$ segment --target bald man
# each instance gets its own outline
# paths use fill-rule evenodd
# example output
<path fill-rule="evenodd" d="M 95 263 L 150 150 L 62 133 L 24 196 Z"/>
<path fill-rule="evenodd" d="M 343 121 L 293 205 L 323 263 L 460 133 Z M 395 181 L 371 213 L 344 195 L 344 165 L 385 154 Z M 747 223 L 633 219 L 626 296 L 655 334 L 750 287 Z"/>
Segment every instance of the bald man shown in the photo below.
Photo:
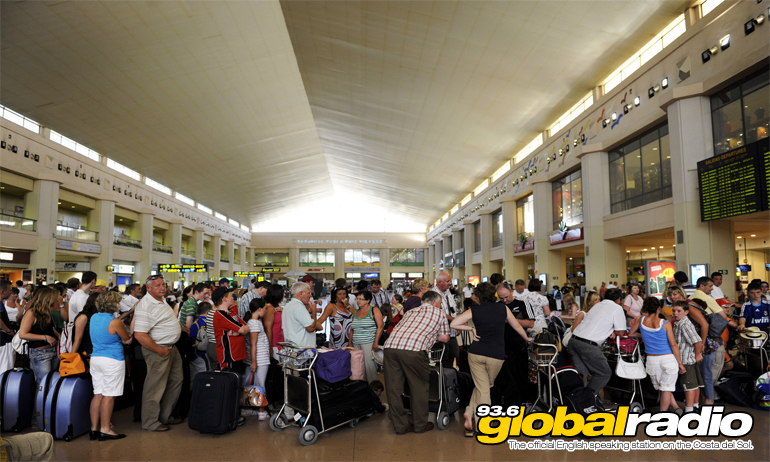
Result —
<path fill-rule="evenodd" d="M 441 308 L 449 324 L 458 315 L 457 310 L 456 303 L 453 296 L 450 291 L 452 280 L 450 275 L 445 272 L 440 272 L 436 278 L 436 284 L 432 290 L 441 295 Z M 456 330 L 450 328 L 450 338 L 446 345 L 446 349 L 443 357 L 442 364 L 446 367 L 453 367 L 454 359 L 459 357 L 459 345 L 456 338 Z"/>

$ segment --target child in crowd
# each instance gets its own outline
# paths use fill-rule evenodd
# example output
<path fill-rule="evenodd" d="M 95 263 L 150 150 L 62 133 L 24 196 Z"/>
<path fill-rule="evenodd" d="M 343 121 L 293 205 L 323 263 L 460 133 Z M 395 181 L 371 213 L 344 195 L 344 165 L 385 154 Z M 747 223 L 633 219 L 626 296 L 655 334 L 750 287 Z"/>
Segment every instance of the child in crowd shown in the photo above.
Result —
<path fill-rule="evenodd" d="M 700 369 L 696 364 L 702 361 L 702 355 L 703 343 L 693 324 L 688 317 L 689 313 L 689 304 L 685 301 L 677 301 L 672 304 L 672 316 L 675 322 L 673 329 L 675 339 L 680 349 L 681 359 L 686 372 L 679 375 L 678 380 L 685 393 L 685 412 L 692 412 L 698 405 L 700 390 L 704 385 Z"/>
<path fill-rule="evenodd" d="M 643 304 L 640 316 L 634 320 L 628 336 L 633 336 L 639 330 L 645 345 L 647 356 L 646 371 L 654 386 L 660 393 L 660 411 L 665 412 L 672 408 L 680 413 L 673 395 L 677 379 L 679 374 L 685 374 L 686 370 L 681 360 L 679 348 L 675 340 L 671 323 L 659 317 L 661 305 L 656 297 L 648 297 Z"/>
<path fill-rule="evenodd" d="M 392 316 L 389 321 L 388 325 L 385 329 L 385 333 L 389 336 L 395 326 L 399 323 L 402 318 L 404 313 L 402 304 L 404 299 L 401 295 L 396 294 L 392 297 L 391 304 L 391 308 Z"/>
<path fill-rule="evenodd" d="M 369 384 L 370 388 L 373 405 L 374 409 L 379 413 L 383 413 L 386 411 L 386 407 L 381 403 L 380 397 L 384 390 L 384 385 L 378 380 L 374 380 Z"/>
<path fill-rule="evenodd" d="M 264 390 L 267 372 L 270 364 L 270 349 L 267 336 L 261 320 L 265 313 L 265 300 L 262 298 L 254 298 L 249 304 L 249 312 L 245 316 L 250 332 L 249 335 L 249 342 L 247 348 L 247 361 L 250 365 L 250 372 L 256 376 L 256 384 Z M 261 406 L 258 410 L 258 420 L 266 420 L 269 416 L 265 408 Z"/>
<path fill-rule="evenodd" d="M 204 330 L 201 340 L 206 334 L 206 322 L 208 314 L 212 307 L 211 303 L 205 302 L 200 302 L 197 307 L 197 316 L 190 328 L 191 351 L 188 356 L 191 358 L 190 365 L 190 384 L 197 373 L 204 372 L 210 369 L 210 364 L 206 349 L 202 350 L 198 348 L 200 330 Z"/>

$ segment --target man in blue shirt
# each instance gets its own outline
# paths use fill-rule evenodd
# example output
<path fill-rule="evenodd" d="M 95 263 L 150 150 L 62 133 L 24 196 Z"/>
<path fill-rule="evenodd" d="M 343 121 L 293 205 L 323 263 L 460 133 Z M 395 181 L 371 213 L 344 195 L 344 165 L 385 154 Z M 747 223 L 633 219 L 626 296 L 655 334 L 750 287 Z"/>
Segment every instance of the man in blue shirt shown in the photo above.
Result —
<path fill-rule="evenodd" d="M 761 286 L 756 283 L 750 283 L 747 289 L 749 301 L 744 304 L 741 310 L 738 329 L 739 332 L 744 332 L 747 327 L 755 326 L 762 330 L 767 330 L 770 325 L 770 305 L 762 297 L 762 293 Z"/>

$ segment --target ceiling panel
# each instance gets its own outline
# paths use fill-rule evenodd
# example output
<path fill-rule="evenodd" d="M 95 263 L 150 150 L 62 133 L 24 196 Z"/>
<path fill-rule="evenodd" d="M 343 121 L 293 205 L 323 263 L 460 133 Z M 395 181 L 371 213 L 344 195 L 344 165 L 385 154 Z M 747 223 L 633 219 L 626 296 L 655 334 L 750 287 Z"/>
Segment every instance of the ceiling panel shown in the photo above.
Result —
<path fill-rule="evenodd" d="M 124 1 L 0 2 L 1 103 L 238 221 L 262 231 L 422 231 L 650 39 L 690 3 L 676 0 L 633 2 L 585 1 L 438 2 L 318 1 L 265 1 L 128 2 Z M 326 219 L 330 206 L 365 213 Z"/>

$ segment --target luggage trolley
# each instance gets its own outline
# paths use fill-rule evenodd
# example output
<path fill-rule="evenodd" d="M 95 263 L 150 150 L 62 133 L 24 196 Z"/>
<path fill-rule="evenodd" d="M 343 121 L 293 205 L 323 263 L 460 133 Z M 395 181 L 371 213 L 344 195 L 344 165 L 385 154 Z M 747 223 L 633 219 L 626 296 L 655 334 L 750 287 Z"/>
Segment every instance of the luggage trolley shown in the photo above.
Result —
<path fill-rule="evenodd" d="M 322 408 L 323 404 L 319 396 L 317 377 L 313 368 L 315 364 L 319 354 L 315 348 L 309 347 L 298 347 L 290 343 L 280 342 L 282 348 L 278 353 L 284 374 L 284 403 L 277 413 L 273 414 L 269 420 L 269 425 L 272 430 L 277 432 L 293 425 L 299 427 L 299 440 L 301 444 L 306 446 L 315 443 L 319 434 L 323 433 L 346 424 L 353 429 L 361 417 L 368 416 L 369 412 L 327 427 L 325 423 Z M 288 421 L 284 413 L 287 407 L 295 412 L 293 420 Z M 320 425 L 320 429 L 311 423 L 311 418 Z"/>
<path fill-rule="evenodd" d="M 428 353 L 430 370 L 429 389 L 429 411 L 436 413 L 436 425 L 438 429 L 444 430 L 448 427 L 450 420 L 450 416 L 456 409 L 455 405 L 450 406 L 448 398 L 446 395 L 446 385 L 444 381 L 444 369 L 442 363 L 445 348 L 445 344 L 436 344 Z M 412 408 L 409 404 L 411 398 L 410 394 L 407 383 L 402 398 L 405 410 Z M 437 380 L 432 380 L 435 375 Z M 459 396 L 457 399 L 459 404 Z M 390 417 L 390 410 L 388 414 Z"/>
<path fill-rule="evenodd" d="M 756 336 L 756 338 L 751 338 L 739 337 L 737 341 L 737 345 L 740 352 L 744 359 L 747 371 L 756 377 L 766 372 L 770 363 L 770 354 L 768 351 L 768 338 L 763 336 L 758 332 L 752 332 L 746 331 L 748 337 Z"/>
<path fill-rule="evenodd" d="M 634 413 L 641 413 L 645 408 L 644 391 L 642 387 L 642 379 L 631 377 L 625 377 L 614 367 L 621 359 L 627 363 L 634 363 L 643 362 L 643 357 L 641 351 L 641 342 L 635 339 L 628 337 L 616 337 L 614 342 L 608 339 L 603 346 L 602 350 L 613 370 L 613 379 L 616 377 L 623 380 L 611 380 L 604 388 L 621 393 L 625 396 L 626 394 L 630 393 L 630 397 L 628 400 L 629 412 Z"/>
<path fill-rule="evenodd" d="M 531 343 L 529 347 L 529 361 L 537 367 L 537 384 L 538 396 L 534 403 L 525 410 L 527 414 L 545 409 L 546 403 L 548 407 L 546 412 L 550 413 L 554 411 L 554 397 L 553 382 L 556 383 L 559 404 L 564 402 L 557 374 L 556 361 L 559 352 L 557 346 L 552 344 Z M 545 384 L 541 381 L 541 376 L 545 376 Z M 551 381 L 551 377 L 556 377 L 556 380 Z"/>

